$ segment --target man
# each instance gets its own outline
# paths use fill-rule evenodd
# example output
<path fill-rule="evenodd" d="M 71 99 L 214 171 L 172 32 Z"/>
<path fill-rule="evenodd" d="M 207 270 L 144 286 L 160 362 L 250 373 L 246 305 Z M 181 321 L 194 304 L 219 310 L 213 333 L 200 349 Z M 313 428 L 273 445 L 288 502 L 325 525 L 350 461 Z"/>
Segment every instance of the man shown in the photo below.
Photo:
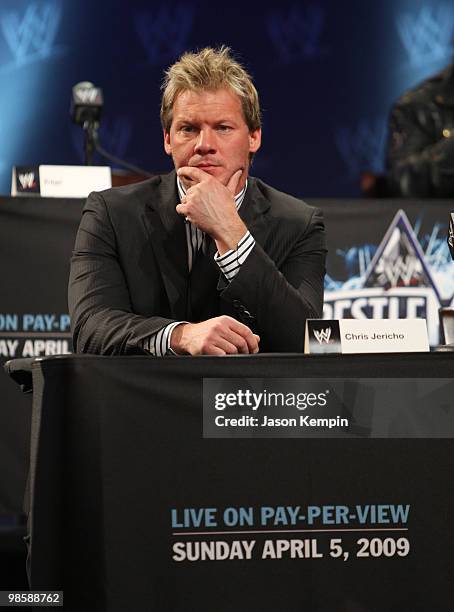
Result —
<path fill-rule="evenodd" d="M 422 83 L 402 96 L 392 108 L 390 123 L 390 134 L 387 161 L 390 194 L 395 196 L 441 198 L 454 196 L 454 64 Z"/>
<path fill-rule="evenodd" d="M 134 185 L 91 194 L 84 209 L 71 266 L 69 299 L 74 345 L 77 352 L 112 354 L 150 353 L 157 356 L 169 354 L 214 355 L 266 352 L 295 352 L 303 350 L 305 319 L 319 317 L 322 311 L 325 250 L 323 221 L 319 211 L 248 176 L 251 161 L 261 144 L 260 111 L 256 89 L 244 68 L 230 56 L 228 47 L 184 54 L 165 74 L 161 111 L 165 151 L 174 158 L 175 172 Z"/>

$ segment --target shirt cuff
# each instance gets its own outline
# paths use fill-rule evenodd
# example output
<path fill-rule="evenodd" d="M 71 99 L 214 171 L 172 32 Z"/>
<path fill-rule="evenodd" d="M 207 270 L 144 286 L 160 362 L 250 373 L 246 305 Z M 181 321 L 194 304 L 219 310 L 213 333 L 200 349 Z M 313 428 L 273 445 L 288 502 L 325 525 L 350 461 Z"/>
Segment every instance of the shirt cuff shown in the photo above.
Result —
<path fill-rule="evenodd" d="M 255 245 L 255 240 L 248 230 L 239 242 L 236 248 L 228 251 L 221 256 L 217 251 L 215 254 L 214 259 L 221 271 L 229 282 L 233 280 L 239 271 L 241 266 L 246 260 Z"/>
<path fill-rule="evenodd" d="M 173 322 L 162 328 L 157 332 L 146 338 L 142 342 L 142 348 L 154 356 L 159 357 L 167 355 L 173 355 L 177 354 L 170 348 L 171 335 L 174 328 L 183 323 L 186 323 L 183 321 L 176 321 L 178 322 Z"/>

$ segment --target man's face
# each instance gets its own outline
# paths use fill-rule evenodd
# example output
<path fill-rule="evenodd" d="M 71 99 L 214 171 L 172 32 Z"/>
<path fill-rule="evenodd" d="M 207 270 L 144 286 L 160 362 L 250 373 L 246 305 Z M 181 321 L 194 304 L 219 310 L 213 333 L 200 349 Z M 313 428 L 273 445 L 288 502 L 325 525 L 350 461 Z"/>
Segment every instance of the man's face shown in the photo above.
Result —
<path fill-rule="evenodd" d="M 173 118 L 169 133 L 164 130 L 164 146 L 166 153 L 172 156 L 176 170 L 185 166 L 195 166 L 215 177 L 225 185 L 237 170 L 244 169 L 236 192 L 242 189 L 246 181 L 249 165 L 249 154 L 254 153 L 259 149 L 261 141 L 261 129 L 250 132 L 244 118 L 239 97 L 227 88 L 213 91 L 183 91 L 177 96 L 173 106 Z"/>

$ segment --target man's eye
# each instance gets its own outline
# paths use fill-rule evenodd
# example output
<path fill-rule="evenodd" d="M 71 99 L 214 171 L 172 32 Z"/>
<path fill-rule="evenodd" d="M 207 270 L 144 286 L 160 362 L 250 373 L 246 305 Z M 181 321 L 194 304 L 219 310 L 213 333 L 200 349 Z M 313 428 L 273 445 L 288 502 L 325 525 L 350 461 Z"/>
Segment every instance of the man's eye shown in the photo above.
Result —
<path fill-rule="evenodd" d="M 186 133 L 192 133 L 194 131 L 194 127 L 192 126 L 182 126 L 180 129 L 181 132 Z"/>
<path fill-rule="evenodd" d="M 217 129 L 222 132 L 227 132 L 231 130 L 232 128 L 230 126 L 226 125 L 219 125 Z"/>

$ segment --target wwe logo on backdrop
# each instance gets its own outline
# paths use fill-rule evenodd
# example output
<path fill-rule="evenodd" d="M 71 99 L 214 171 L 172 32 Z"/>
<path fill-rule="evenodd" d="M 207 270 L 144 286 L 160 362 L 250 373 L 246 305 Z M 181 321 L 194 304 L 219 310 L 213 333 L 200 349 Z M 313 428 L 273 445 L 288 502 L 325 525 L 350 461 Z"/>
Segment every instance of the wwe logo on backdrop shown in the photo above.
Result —
<path fill-rule="evenodd" d="M 163 5 L 155 10 L 137 14 L 134 19 L 136 32 L 145 50 L 150 64 L 157 65 L 171 61 L 180 55 L 188 46 L 188 39 L 192 28 L 194 13 L 192 5 L 179 4 L 171 8 L 167 5 Z"/>
<path fill-rule="evenodd" d="M 331 336 L 331 329 L 329 326 L 328 328 L 317 331 L 318 330 L 313 330 L 314 335 L 319 344 L 324 344 L 322 343 L 328 344 Z"/>
<path fill-rule="evenodd" d="M 386 122 L 385 118 L 380 118 L 370 122 L 363 120 L 354 128 L 339 128 L 336 133 L 335 139 L 337 148 L 347 167 L 351 176 L 356 178 L 363 170 L 369 170 L 378 173 L 383 172 L 385 146 L 387 134 Z"/>
<path fill-rule="evenodd" d="M 396 214 L 373 258 L 365 274 L 362 287 L 367 288 L 379 287 L 388 290 L 398 287 L 427 287 L 433 289 L 438 297 L 438 291 L 435 282 L 425 260 L 425 255 L 407 216 L 403 210 L 399 210 Z"/>
<path fill-rule="evenodd" d="M 34 173 L 26 173 L 24 174 L 19 174 L 18 177 L 21 185 L 24 190 L 26 189 L 30 189 L 36 186 Z"/>
<path fill-rule="evenodd" d="M 16 66 L 40 59 L 47 58 L 55 54 L 59 50 L 54 47 L 54 43 L 61 17 L 61 7 L 55 3 L 41 4 L 30 4 L 22 17 L 16 12 L 5 12 L 0 16 L 1 29 L 4 37 L 15 60 Z"/>
<path fill-rule="evenodd" d="M 399 35 L 409 57 L 410 64 L 415 67 L 420 67 L 435 62 L 446 62 L 450 60 L 453 49 L 452 43 L 454 32 L 454 7 L 446 4 L 436 7 L 423 6 L 417 14 L 405 13 L 396 18 L 396 24 Z"/>
<path fill-rule="evenodd" d="M 320 46 L 320 40 L 325 21 L 325 15 L 320 5 L 313 5 L 302 9 L 296 6 L 286 13 L 275 11 L 269 14 L 266 21 L 266 27 L 272 42 L 282 61 L 286 63 L 296 60 L 307 60 L 321 55 L 323 51 Z"/>

